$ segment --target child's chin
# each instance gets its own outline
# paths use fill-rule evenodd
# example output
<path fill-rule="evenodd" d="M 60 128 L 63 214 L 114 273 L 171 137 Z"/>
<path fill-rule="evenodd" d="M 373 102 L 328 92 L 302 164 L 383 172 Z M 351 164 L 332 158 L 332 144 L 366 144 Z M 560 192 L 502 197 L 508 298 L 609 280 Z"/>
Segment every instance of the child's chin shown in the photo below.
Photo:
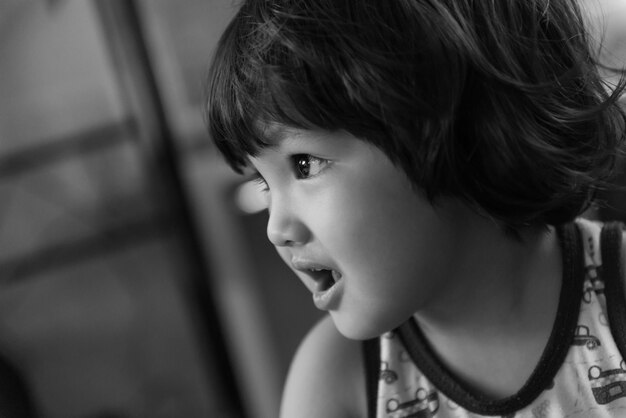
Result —
<path fill-rule="evenodd" d="M 377 337 L 390 330 L 380 326 L 376 326 L 375 323 L 365 321 L 361 318 L 355 318 L 357 319 L 343 317 L 342 315 L 331 311 L 330 314 L 337 329 L 340 334 L 349 339 L 356 340 L 365 340 Z"/>

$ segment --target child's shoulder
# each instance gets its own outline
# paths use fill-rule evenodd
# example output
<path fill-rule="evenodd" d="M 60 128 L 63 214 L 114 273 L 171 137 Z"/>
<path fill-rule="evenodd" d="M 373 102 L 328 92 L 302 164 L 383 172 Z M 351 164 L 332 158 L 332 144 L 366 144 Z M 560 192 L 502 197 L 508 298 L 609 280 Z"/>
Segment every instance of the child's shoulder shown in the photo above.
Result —
<path fill-rule="evenodd" d="M 365 416 L 366 403 L 365 392 L 365 382 L 362 357 L 362 342 L 347 339 L 338 332 L 330 316 L 326 316 L 311 329 L 301 344 L 292 362 L 283 394 L 281 409 L 281 417 L 327 418 L 353 416 L 357 417 Z"/>

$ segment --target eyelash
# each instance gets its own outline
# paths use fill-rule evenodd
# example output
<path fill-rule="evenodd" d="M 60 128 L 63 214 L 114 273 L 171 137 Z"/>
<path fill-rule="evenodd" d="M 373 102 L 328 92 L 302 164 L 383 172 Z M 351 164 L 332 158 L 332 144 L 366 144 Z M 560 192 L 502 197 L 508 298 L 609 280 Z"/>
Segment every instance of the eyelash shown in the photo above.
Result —
<path fill-rule="evenodd" d="M 330 162 L 330 161 L 307 154 L 296 154 L 289 157 L 291 158 L 292 169 L 297 180 L 304 180 L 317 176 Z M 265 192 L 269 191 L 269 187 L 266 181 L 259 172 L 255 172 L 254 176 L 251 180 L 256 184 L 257 184 L 261 187 L 261 191 Z M 321 167 L 318 172 L 313 174 L 301 172 L 301 170 L 305 168 L 299 163 L 304 162 L 309 165 L 308 169 L 310 172 L 310 165 L 312 161 L 317 162 Z"/>
<path fill-rule="evenodd" d="M 251 180 L 252 181 L 259 186 L 262 192 L 266 192 L 269 191 L 269 187 L 267 183 L 264 178 L 259 174 L 261 173 L 256 172 Z"/>

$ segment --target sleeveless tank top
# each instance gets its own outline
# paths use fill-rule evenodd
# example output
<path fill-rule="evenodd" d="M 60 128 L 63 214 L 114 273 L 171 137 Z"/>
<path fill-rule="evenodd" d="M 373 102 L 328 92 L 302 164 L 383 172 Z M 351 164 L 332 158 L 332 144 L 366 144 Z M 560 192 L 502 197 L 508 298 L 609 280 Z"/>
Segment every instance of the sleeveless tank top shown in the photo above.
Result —
<path fill-rule="evenodd" d="M 563 276 L 558 309 L 552 332 L 539 362 L 523 387 L 515 395 L 496 400 L 485 398 L 460 382 L 447 370 L 430 347 L 414 317 L 393 331 L 363 343 L 368 397 L 368 418 L 401 418 L 416 417 L 457 418 L 491 416 L 524 418 L 603 417 L 626 417 L 626 363 L 622 353 L 626 353 L 626 301 L 620 262 L 622 227 L 620 223 L 602 224 L 580 219 L 557 229 L 563 261 Z"/>

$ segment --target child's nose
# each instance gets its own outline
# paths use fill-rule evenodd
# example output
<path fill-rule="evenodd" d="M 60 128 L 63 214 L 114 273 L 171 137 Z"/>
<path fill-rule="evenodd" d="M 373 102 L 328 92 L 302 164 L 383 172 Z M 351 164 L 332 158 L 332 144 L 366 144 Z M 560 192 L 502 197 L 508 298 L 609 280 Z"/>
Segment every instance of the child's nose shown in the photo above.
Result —
<path fill-rule="evenodd" d="M 267 225 L 267 235 L 271 243 L 276 246 L 291 246 L 300 245 L 304 243 L 309 239 L 310 233 L 306 226 L 293 210 L 291 210 L 288 206 L 279 204 L 273 204 L 269 211 L 269 217 Z"/>

